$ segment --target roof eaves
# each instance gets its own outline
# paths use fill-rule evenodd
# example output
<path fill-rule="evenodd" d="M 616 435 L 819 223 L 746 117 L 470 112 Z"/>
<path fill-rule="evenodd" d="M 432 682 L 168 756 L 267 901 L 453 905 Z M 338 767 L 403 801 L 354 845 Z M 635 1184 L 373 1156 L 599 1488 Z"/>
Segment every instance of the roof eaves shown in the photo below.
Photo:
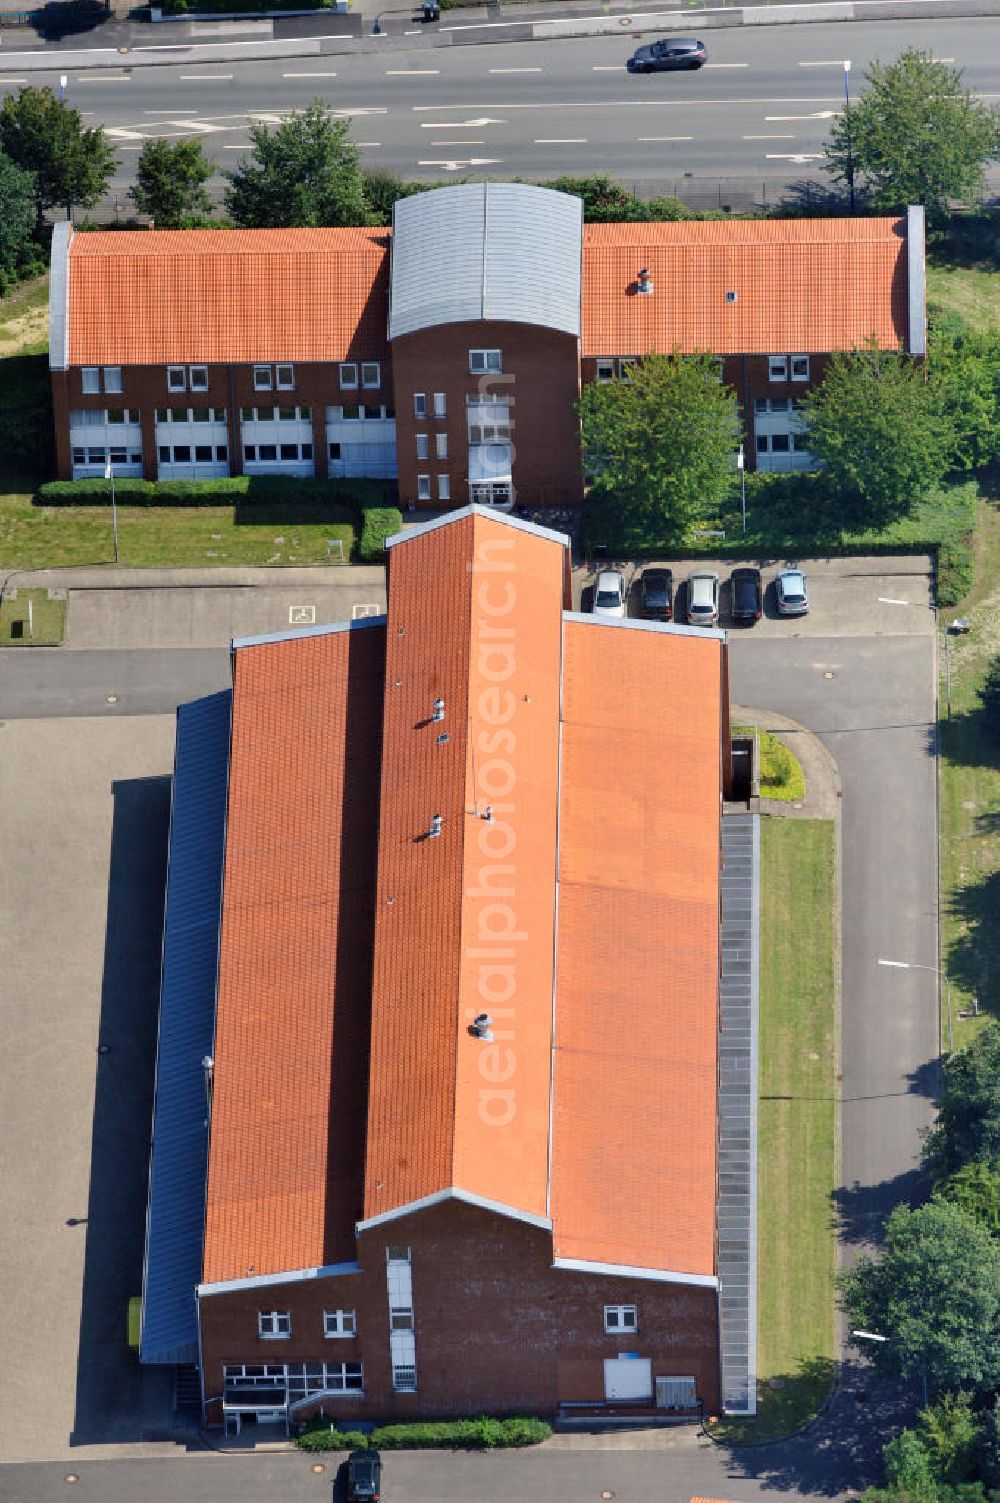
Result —
<path fill-rule="evenodd" d="M 718 1276 L 664 1270 L 628 1265 L 623 1265 L 579 1259 L 555 1257 L 552 1267 L 562 1270 L 640 1279 L 714 1289 L 718 1288 Z"/>
<path fill-rule="evenodd" d="M 356 1223 L 357 1234 L 449 1201 L 457 1201 L 535 1226 L 548 1231 L 552 1231 L 552 1220 L 548 1217 L 543 1217 L 479 1196 L 456 1187 L 450 1187 Z"/>
<path fill-rule="evenodd" d="M 264 634 L 233 639 L 231 645 L 233 650 L 306 638 L 318 637 L 341 632 L 365 629 L 371 627 L 385 627 L 388 616 L 381 614 L 377 616 L 364 617 L 354 620 L 312 625 L 269 634 Z"/>
<path fill-rule="evenodd" d="M 666 635 L 677 635 L 724 642 L 728 641 L 727 631 L 720 629 L 644 620 L 633 618 L 623 618 L 596 616 L 591 613 L 564 611 L 563 616 L 564 621 L 621 629 L 648 631 Z"/>
<path fill-rule="evenodd" d="M 200 1284 L 196 1291 L 199 1298 L 219 1294 L 267 1287 L 324 1278 L 355 1274 L 361 1272 L 360 1264 L 354 1261 L 304 1268 L 257 1276 L 253 1276 Z"/>
<path fill-rule="evenodd" d="M 492 520 L 526 533 L 556 542 L 568 549 L 571 541 L 567 534 L 550 529 L 487 506 L 468 505 L 442 516 L 412 526 L 387 538 L 384 545 L 388 549 L 434 531 L 440 528 L 476 515 L 488 517 Z"/>

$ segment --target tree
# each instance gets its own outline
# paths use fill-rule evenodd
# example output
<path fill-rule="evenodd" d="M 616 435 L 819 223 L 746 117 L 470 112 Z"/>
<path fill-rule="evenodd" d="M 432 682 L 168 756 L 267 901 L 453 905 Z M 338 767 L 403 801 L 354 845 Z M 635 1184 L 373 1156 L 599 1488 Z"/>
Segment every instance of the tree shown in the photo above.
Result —
<path fill-rule="evenodd" d="M 35 184 L 33 175 L 16 166 L 6 154 L 0 151 L 0 295 L 15 281 L 33 259 L 32 252 L 36 247 L 32 237 L 35 221 Z"/>
<path fill-rule="evenodd" d="M 204 186 L 212 171 L 198 139 L 171 140 L 153 137 L 144 143 L 137 165 L 137 182 L 129 191 L 139 211 L 153 219 L 156 228 L 190 228 L 191 222 L 203 219 L 211 213 L 212 205 Z"/>
<path fill-rule="evenodd" d="M 358 151 L 350 137 L 349 123 L 333 119 L 324 101 L 315 99 L 302 112 L 295 112 L 271 131 L 260 122 L 249 126 L 253 150 L 232 173 L 227 173 L 226 210 L 242 227 L 351 226 L 368 224 L 371 214 L 365 195 Z"/>
<path fill-rule="evenodd" d="M 984 717 L 991 730 L 1000 732 L 1000 657 L 994 657 L 991 661 L 982 684 L 978 692 Z"/>
<path fill-rule="evenodd" d="M 826 486 L 858 511 L 857 521 L 880 525 L 904 513 L 945 474 L 954 446 L 954 433 L 921 364 L 904 355 L 880 350 L 873 339 L 861 350 L 833 353 L 822 383 L 804 397 L 803 407 L 809 430 L 809 448 L 824 468 Z"/>
<path fill-rule="evenodd" d="M 1000 1170 L 1000 1027 L 992 1023 L 982 1029 L 964 1050 L 954 1055 L 944 1063 L 939 1113 L 935 1125 L 927 1137 L 924 1148 L 925 1163 L 937 1179 L 952 1174 L 966 1164 L 978 1161 Z M 997 690 L 1000 700 L 1000 685 L 998 681 Z"/>
<path fill-rule="evenodd" d="M 547 182 L 542 186 L 580 197 L 583 202 L 583 217 L 586 222 L 645 222 L 661 220 L 683 220 L 695 217 L 678 198 L 667 196 L 643 199 L 607 174 L 598 174 L 588 177 L 563 176 Z"/>
<path fill-rule="evenodd" d="M 889 1339 L 878 1343 L 857 1340 L 856 1344 L 883 1375 L 895 1374 L 912 1380 L 924 1376 L 932 1389 L 988 1389 L 1000 1381 L 1000 1248 L 983 1227 L 947 1201 L 933 1201 L 915 1210 L 899 1205 L 888 1218 L 883 1255 L 877 1260 L 865 1256 L 841 1279 L 841 1300 L 852 1327 L 884 1335 Z"/>
<path fill-rule="evenodd" d="M 931 224 L 939 223 L 948 215 L 952 201 L 965 205 L 975 201 L 984 184 L 984 164 L 1000 150 L 1000 115 L 961 86 L 962 72 L 917 49 L 906 49 L 893 63 L 874 62 L 865 75 L 865 90 L 834 120 L 825 150 L 827 169 L 838 182 L 862 181 L 866 203 L 877 213 L 900 213 L 909 205 L 924 204 Z"/>
<path fill-rule="evenodd" d="M 0 106 L 0 147 L 18 167 L 34 175 L 37 223 L 42 224 L 46 210 L 63 205 L 69 218 L 73 204 L 90 208 L 101 198 L 115 170 L 116 158 L 101 129 L 84 128 L 80 112 L 59 101 L 49 88 L 24 87 L 16 96 L 9 95 Z"/>
<path fill-rule="evenodd" d="M 957 1206 L 982 1225 L 995 1237 L 1000 1236 L 1000 1173 L 983 1162 L 972 1162 L 963 1166 L 940 1183 L 935 1191 L 937 1197 Z M 1000 693 L 1000 682 L 996 686 Z"/>
<path fill-rule="evenodd" d="M 392 224 L 394 204 L 400 199 L 433 189 L 443 185 L 403 180 L 388 168 L 362 169 L 364 194 L 369 213 L 369 222 L 374 225 L 387 226 Z"/>
<path fill-rule="evenodd" d="M 719 380 L 716 360 L 706 355 L 687 356 L 651 354 L 630 368 L 629 379 L 587 385 L 579 402 L 585 467 L 593 482 L 591 498 L 596 507 L 613 513 L 623 542 L 680 540 L 691 521 L 718 508 L 732 485 L 738 436 L 736 398 Z"/>
<path fill-rule="evenodd" d="M 952 468 L 969 470 L 984 467 L 1000 457 L 1000 332 L 988 326 L 971 329 L 960 320 L 952 321 L 936 317 L 930 331 L 928 365 L 939 408 L 946 414 L 955 436 L 955 448 L 949 464 Z"/>
<path fill-rule="evenodd" d="M 917 1433 L 911 1429 L 905 1428 L 884 1446 L 882 1452 L 886 1483 L 888 1488 L 904 1493 L 915 1499 L 933 1499 L 935 1483 L 928 1454 Z"/>

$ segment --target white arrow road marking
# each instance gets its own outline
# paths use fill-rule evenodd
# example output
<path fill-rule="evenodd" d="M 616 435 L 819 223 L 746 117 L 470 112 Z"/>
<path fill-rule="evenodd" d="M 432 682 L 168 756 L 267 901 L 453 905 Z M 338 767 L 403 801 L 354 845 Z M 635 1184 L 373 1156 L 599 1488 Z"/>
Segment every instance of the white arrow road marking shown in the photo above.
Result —
<path fill-rule="evenodd" d="M 463 121 L 421 122 L 421 128 L 431 129 L 454 128 L 479 128 L 495 124 L 505 124 L 504 120 L 488 117 L 482 117 Z"/>
<path fill-rule="evenodd" d="M 141 140 L 145 139 L 142 131 L 119 127 L 117 128 L 105 128 L 104 131 L 105 136 L 124 141 L 127 140 Z"/>
<path fill-rule="evenodd" d="M 768 153 L 765 158 L 768 160 L 786 160 L 798 164 L 803 164 L 815 160 L 822 160 L 822 153 L 810 154 L 789 154 L 785 155 Z"/>
<path fill-rule="evenodd" d="M 824 110 L 805 115 L 781 116 L 765 116 L 765 121 L 769 123 L 773 122 L 824 119 L 831 119 L 839 114 L 840 110 Z"/>
<path fill-rule="evenodd" d="M 417 165 L 424 166 L 437 166 L 446 171 L 456 171 L 466 168 L 476 167 L 484 165 L 499 165 L 503 159 L 469 159 L 464 161 L 454 160 L 419 160 Z"/>

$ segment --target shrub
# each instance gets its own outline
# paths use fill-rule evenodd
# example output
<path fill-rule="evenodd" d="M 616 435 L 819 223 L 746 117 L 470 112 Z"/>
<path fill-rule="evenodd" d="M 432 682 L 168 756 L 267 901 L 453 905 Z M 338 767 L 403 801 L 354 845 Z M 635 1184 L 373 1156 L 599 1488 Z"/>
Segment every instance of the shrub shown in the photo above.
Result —
<path fill-rule="evenodd" d="M 364 508 L 377 507 L 382 498 L 381 485 L 370 480 L 306 479 L 284 476 L 235 476 L 204 480 L 167 480 L 115 479 L 115 498 L 123 504 L 185 507 L 242 504 L 252 508 L 280 505 L 301 504 L 303 509 L 302 521 L 309 521 L 309 507 L 323 508 L 323 514 L 314 520 L 342 520 L 354 522 Z M 102 504 L 110 499 L 110 483 L 99 477 L 72 481 L 50 481 L 41 485 L 35 495 L 35 504 L 55 506 Z M 330 506 L 339 507 L 341 517 L 330 517 Z"/>
<path fill-rule="evenodd" d="M 386 538 L 402 529 L 402 514 L 397 508 L 378 506 L 371 506 L 362 508 L 362 529 L 358 552 L 361 560 L 369 562 L 381 560 L 384 555 Z"/>
<path fill-rule="evenodd" d="M 991 662 L 979 691 L 983 716 L 990 729 L 994 731 L 1000 729 L 1000 657 L 995 657 Z"/>
<path fill-rule="evenodd" d="M 51 481 L 40 486 L 35 497 L 35 503 L 52 506 L 93 505 L 109 504 L 111 497 L 111 483 L 102 477 L 72 481 Z M 115 501 L 132 505 L 152 504 L 154 487 L 152 482 L 139 479 L 122 479 L 115 482 Z"/>
<path fill-rule="evenodd" d="M 340 1431 L 330 1427 L 329 1422 L 324 1421 L 297 1437 L 296 1443 L 299 1448 L 311 1452 L 324 1451 L 364 1449 L 369 1443 L 368 1438 L 359 1431 Z"/>

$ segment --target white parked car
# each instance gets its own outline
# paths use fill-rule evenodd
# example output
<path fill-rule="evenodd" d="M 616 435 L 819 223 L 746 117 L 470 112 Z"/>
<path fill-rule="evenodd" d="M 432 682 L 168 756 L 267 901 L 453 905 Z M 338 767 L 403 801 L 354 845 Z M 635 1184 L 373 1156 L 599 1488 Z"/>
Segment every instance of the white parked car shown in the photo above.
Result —
<path fill-rule="evenodd" d="M 688 623 L 695 626 L 712 627 L 717 624 L 719 617 L 719 577 L 717 573 L 707 570 L 700 570 L 692 573 L 688 581 L 687 616 Z"/>
<path fill-rule="evenodd" d="M 779 614 L 788 616 L 808 614 L 809 604 L 806 577 L 800 569 L 788 568 L 779 572 L 775 579 L 776 602 Z"/>
<path fill-rule="evenodd" d="M 622 618 L 626 616 L 626 596 L 623 577 L 619 570 L 605 570 L 599 574 L 596 583 L 592 609 L 594 615 L 607 618 Z"/>

